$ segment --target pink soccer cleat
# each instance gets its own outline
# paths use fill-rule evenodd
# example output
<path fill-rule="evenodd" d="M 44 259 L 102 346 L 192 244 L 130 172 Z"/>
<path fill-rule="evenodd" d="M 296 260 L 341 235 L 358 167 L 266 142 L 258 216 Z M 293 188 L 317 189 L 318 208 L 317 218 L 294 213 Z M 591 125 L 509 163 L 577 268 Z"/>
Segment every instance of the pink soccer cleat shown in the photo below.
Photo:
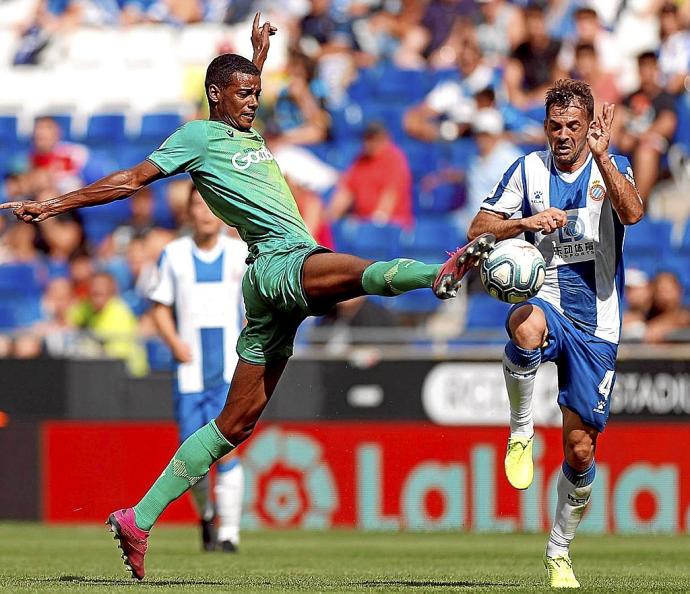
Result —
<path fill-rule="evenodd" d="M 472 267 L 478 265 L 481 260 L 487 258 L 496 241 L 496 237 L 490 233 L 486 233 L 479 236 L 454 252 L 450 256 L 439 272 L 431 288 L 439 299 L 448 299 L 456 296 L 463 278 Z"/>
<path fill-rule="evenodd" d="M 109 530 L 114 534 L 114 539 L 119 541 L 118 547 L 123 551 L 122 556 L 125 566 L 131 573 L 134 578 L 141 580 L 145 577 L 144 560 L 148 544 L 149 532 L 141 529 L 135 524 L 135 514 L 133 508 L 125 508 L 117 511 L 111 514 L 106 522 L 109 526 Z"/>

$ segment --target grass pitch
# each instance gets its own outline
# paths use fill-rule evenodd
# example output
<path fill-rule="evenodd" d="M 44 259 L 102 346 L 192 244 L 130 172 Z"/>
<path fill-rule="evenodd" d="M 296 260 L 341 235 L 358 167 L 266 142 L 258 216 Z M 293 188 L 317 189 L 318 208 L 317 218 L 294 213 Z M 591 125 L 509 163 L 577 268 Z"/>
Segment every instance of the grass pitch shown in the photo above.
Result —
<path fill-rule="evenodd" d="M 547 591 L 541 560 L 545 539 L 544 535 L 474 535 L 458 533 L 366 533 L 350 531 L 310 532 L 245 532 L 239 555 L 200 552 L 197 531 L 191 527 L 179 528 L 160 527 L 154 531 L 147 560 L 147 578 L 138 584 L 125 573 L 116 545 L 103 526 L 46 527 L 38 524 L 4 523 L 0 525 L 0 591 L 16 593 L 41 592 L 111 593 L 116 592 L 310 592 L 520 592 Z M 585 592 L 690 592 L 690 537 L 578 537 L 572 547 L 576 572 Z"/>

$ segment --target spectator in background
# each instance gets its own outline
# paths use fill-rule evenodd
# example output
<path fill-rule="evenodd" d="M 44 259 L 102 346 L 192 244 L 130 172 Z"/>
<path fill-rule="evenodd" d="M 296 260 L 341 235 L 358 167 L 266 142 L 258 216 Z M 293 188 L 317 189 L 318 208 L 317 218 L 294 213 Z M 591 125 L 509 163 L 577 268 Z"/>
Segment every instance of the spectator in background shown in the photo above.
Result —
<path fill-rule="evenodd" d="M 442 48 L 446 43 L 459 17 L 467 15 L 472 9 L 471 3 L 461 0 L 431 0 L 425 7 L 420 23 L 428 32 L 429 40 L 424 52 L 427 58 Z"/>
<path fill-rule="evenodd" d="M 666 342 L 671 339 L 674 332 L 690 327 L 690 311 L 683 306 L 683 288 L 677 276 L 671 272 L 659 272 L 652 282 L 652 304 L 647 317 L 647 325 L 644 337 L 645 342 L 652 343 Z"/>
<path fill-rule="evenodd" d="M 542 114 L 545 93 L 550 84 L 562 76 L 557 64 L 557 59 L 560 49 L 560 42 L 550 38 L 548 32 L 543 9 L 537 5 L 532 5 L 525 10 L 525 17 L 527 37 L 525 41 L 519 45 L 511 55 L 506 65 L 504 79 L 506 89 L 510 103 L 523 110 L 538 109 Z"/>
<path fill-rule="evenodd" d="M 623 313 L 621 335 L 623 341 L 638 342 L 644 339 L 649 311 L 652 305 L 652 286 L 646 273 L 638 269 L 626 269 L 625 274 L 625 309 Z"/>
<path fill-rule="evenodd" d="M 477 0 L 479 11 L 479 18 L 476 24 L 476 34 L 481 51 L 488 63 L 495 65 L 503 65 L 508 57 L 525 40 L 527 35 L 526 22 L 522 11 L 517 7 L 503 0 Z"/>
<path fill-rule="evenodd" d="M 75 305 L 70 311 L 69 319 L 75 326 L 90 331 L 101 344 L 104 355 L 124 360 L 128 370 L 134 376 L 142 376 L 148 374 L 148 366 L 145 349 L 137 341 L 137 319 L 129 308 L 118 295 L 117 285 L 110 273 L 98 272 L 90 277 L 88 298 Z"/>
<path fill-rule="evenodd" d="M 48 45 L 53 35 L 61 32 L 68 31 L 78 25 L 80 18 L 80 12 L 76 2 L 68 0 L 37 0 L 33 16 L 21 29 L 19 45 L 13 60 L 13 65 L 34 65 L 39 63 L 41 53 Z"/>
<path fill-rule="evenodd" d="M 38 117 L 35 123 L 33 134 L 32 145 L 29 156 L 29 162 L 31 171 L 37 174 L 44 173 L 49 176 L 50 187 L 54 189 L 56 194 L 62 194 L 84 185 L 83 171 L 89 158 L 89 149 L 85 146 L 63 141 L 60 127 L 54 119 L 49 117 Z"/>
<path fill-rule="evenodd" d="M 690 72 L 690 31 L 683 27 L 679 13 L 678 6 L 672 2 L 665 2 L 661 8 L 659 16 L 661 45 L 659 51 L 659 66 L 662 77 L 662 84 L 667 92 L 675 95 L 683 92 Z"/>
<path fill-rule="evenodd" d="M 286 180 L 295 200 L 297 206 L 310 234 L 314 237 L 318 244 L 333 250 L 335 249 L 332 233 L 323 202 L 318 194 L 299 182 L 295 179 L 286 175 Z"/>
<path fill-rule="evenodd" d="M 579 46 L 593 46 L 599 72 L 607 74 L 616 74 L 621 66 L 620 52 L 617 48 L 615 37 L 602 26 L 595 8 L 581 7 L 574 12 L 575 34 L 573 38 L 564 40 L 558 56 L 558 65 L 560 70 L 564 72 L 577 70 L 576 60 L 577 58 L 576 51 Z"/>
<path fill-rule="evenodd" d="M 57 217 L 49 220 L 50 225 L 40 225 L 40 238 L 46 252 L 46 262 L 48 269 L 48 273 L 51 278 L 69 276 L 69 260 L 83 245 L 83 234 L 80 225 L 70 217 Z"/>
<path fill-rule="evenodd" d="M 611 103 L 616 104 L 620 101 L 621 96 L 617 87 L 614 75 L 603 71 L 600 67 L 600 62 L 597 55 L 595 46 L 591 44 L 581 43 L 576 46 L 574 68 L 570 73 L 570 77 L 577 80 L 581 80 L 590 85 L 596 106 L 606 103 Z"/>
<path fill-rule="evenodd" d="M 478 111 L 472 123 L 472 131 L 476 139 L 478 153 L 472 157 L 468 165 L 466 177 L 467 194 L 467 202 L 465 206 L 459 213 L 463 228 L 467 229 L 471 220 L 480 209 L 481 204 L 491 193 L 496 184 L 496 171 L 506 171 L 511 164 L 522 156 L 522 151 L 504 137 L 504 123 L 500 112 L 492 108 L 486 108 Z"/>
<path fill-rule="evenodd" d="M 326 94 L 326 89 L 321 80 L 315 77 L 315 64 L 312 59 L 302 53 L 291 51 L 287 65 L 288 83 L 279 93 L 275 106 L 274 122 L 278 129 L 279 134 L 273 140 L 277 143 L 300 144 L 316 144 L 325 140 L 328 134 L 329 118 L 324 106 Z"/>
<path fill-rule="evenodd" d="M 38 264 L 40 260 L 40 254 L 36 247 L 37 231 L 35 225 L 24 225 L 25 229 L 15 224 L 11 224 L 8 229 L 4 234 L 4 245 L 5 253 L 0 259 L 6 263 L 17 263 Z"/>
<path fill-rule="evenodd" d="M 476 111 L 475 94 L 495 84 L 497 75 L 494 70 L 484 63 L 479 46 L 471 40 L 467 40 L 462 44 L 458 57 L 459 80 L 455 79 L 441 82 L 435 86 L 422 102 L 405 113 L 403 122 L 406 132 L 413 137 L 422 140 L 432 142 L 441 138 L 451 141 L 468 132 L 470 123 Z"/>
<path fill-rule="evenodd" d="M 652 52 L 645 52 L 638 57 L 640 88 L 624 99 L 625 112 L 614 120 L 614 127 L 617 119 L 618 132 L 614 134 L 614 139 L 620 151 L 631 156 L 637 187 L 640 195 L 645 202 L 658 178 L 661 155 L 665 153 L 675 132 L 677 124 L 674 98 L 659 85 L 660 75 L 656 55 Z"/>
<path fill-rule="evenodd" d="M 361 219 L 371 221 L 378 224 L 394 224 L 408 228 L 413 225 L 412 202 L 412 176 L 405 154 L 394 144 L 383 126 L 377 123 L 372 123 L 364 131 L 362 152 L 344 174 L 327 211 L 331 220 L 338 220 L 349 213 Z"/>

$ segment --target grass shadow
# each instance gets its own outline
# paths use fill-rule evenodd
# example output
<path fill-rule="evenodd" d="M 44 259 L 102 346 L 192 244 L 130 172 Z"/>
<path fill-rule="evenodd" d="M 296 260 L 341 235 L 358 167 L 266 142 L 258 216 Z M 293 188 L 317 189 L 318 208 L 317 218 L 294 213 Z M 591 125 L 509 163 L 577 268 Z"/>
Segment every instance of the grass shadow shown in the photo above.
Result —
<path fill-rule="evenodd" d="M 476 587 L 514 587 L 518 585 L 517 583 L 496 582 L 470 581 L 449 581 L 427 580 L 369 580 L 357 584 L 366 587 L 395 586 L 399 587 L 402 586 L 413 588 L 436 587 L 463 587 L 467 588 Z"/>

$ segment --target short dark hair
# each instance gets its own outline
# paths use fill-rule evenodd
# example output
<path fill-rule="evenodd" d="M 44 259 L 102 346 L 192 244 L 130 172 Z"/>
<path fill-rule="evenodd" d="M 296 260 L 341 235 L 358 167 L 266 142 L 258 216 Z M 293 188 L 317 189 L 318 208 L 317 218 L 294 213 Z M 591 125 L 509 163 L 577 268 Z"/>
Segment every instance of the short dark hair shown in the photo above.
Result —
<path fill-rule="evenodd" d="M 547 117 L 552 106 L 556 106 L 562 108 L 566 108 L 574 103 L 585 109 L 589 121 L 592 121 L 594 117 L 594 101 L 590 87 L 586 82 L 570 79 L 558 79 L 553 86 L 549 88 L 546 94 L 545 107 Z"/>
<path fill-rule="evenodd" d="M 657 55 L 654 51 L 644 51 L 637 56 L 637 60 L 638 64 L 640 64 L 645 61 L 649 60 L 653 60 L 655 62 L 659 61 L 658 60 Z"/>
<path fill-rule="evenodd" d="M 574 12 L 574 18 L 577 19 L 583 17 L 595 17 L 598 21 L 598 13 L 593 8 L 589 7 L 583 7 L 585 6 L 577 8 Z"/>
<path fill-rule="evenodd" d="M 215 85 L 222 89 L 228 86 L 232 74 L 239 73 L 257 76 L 261 74 L 258 68 L 249 60 L 242 56 L 235 54 L 221 54 L 212 60 L 207 69 L 205 80 L 205 88 L 207 96 L 210 85 Z"/>
<path fill-rule="evenodd" d="M 596 54 L 596 49 L 594 45 L 590 43 L 578 43 L 575 48 L 575 54 L 577 55 L 581 53 L 587 53 Z"/>

